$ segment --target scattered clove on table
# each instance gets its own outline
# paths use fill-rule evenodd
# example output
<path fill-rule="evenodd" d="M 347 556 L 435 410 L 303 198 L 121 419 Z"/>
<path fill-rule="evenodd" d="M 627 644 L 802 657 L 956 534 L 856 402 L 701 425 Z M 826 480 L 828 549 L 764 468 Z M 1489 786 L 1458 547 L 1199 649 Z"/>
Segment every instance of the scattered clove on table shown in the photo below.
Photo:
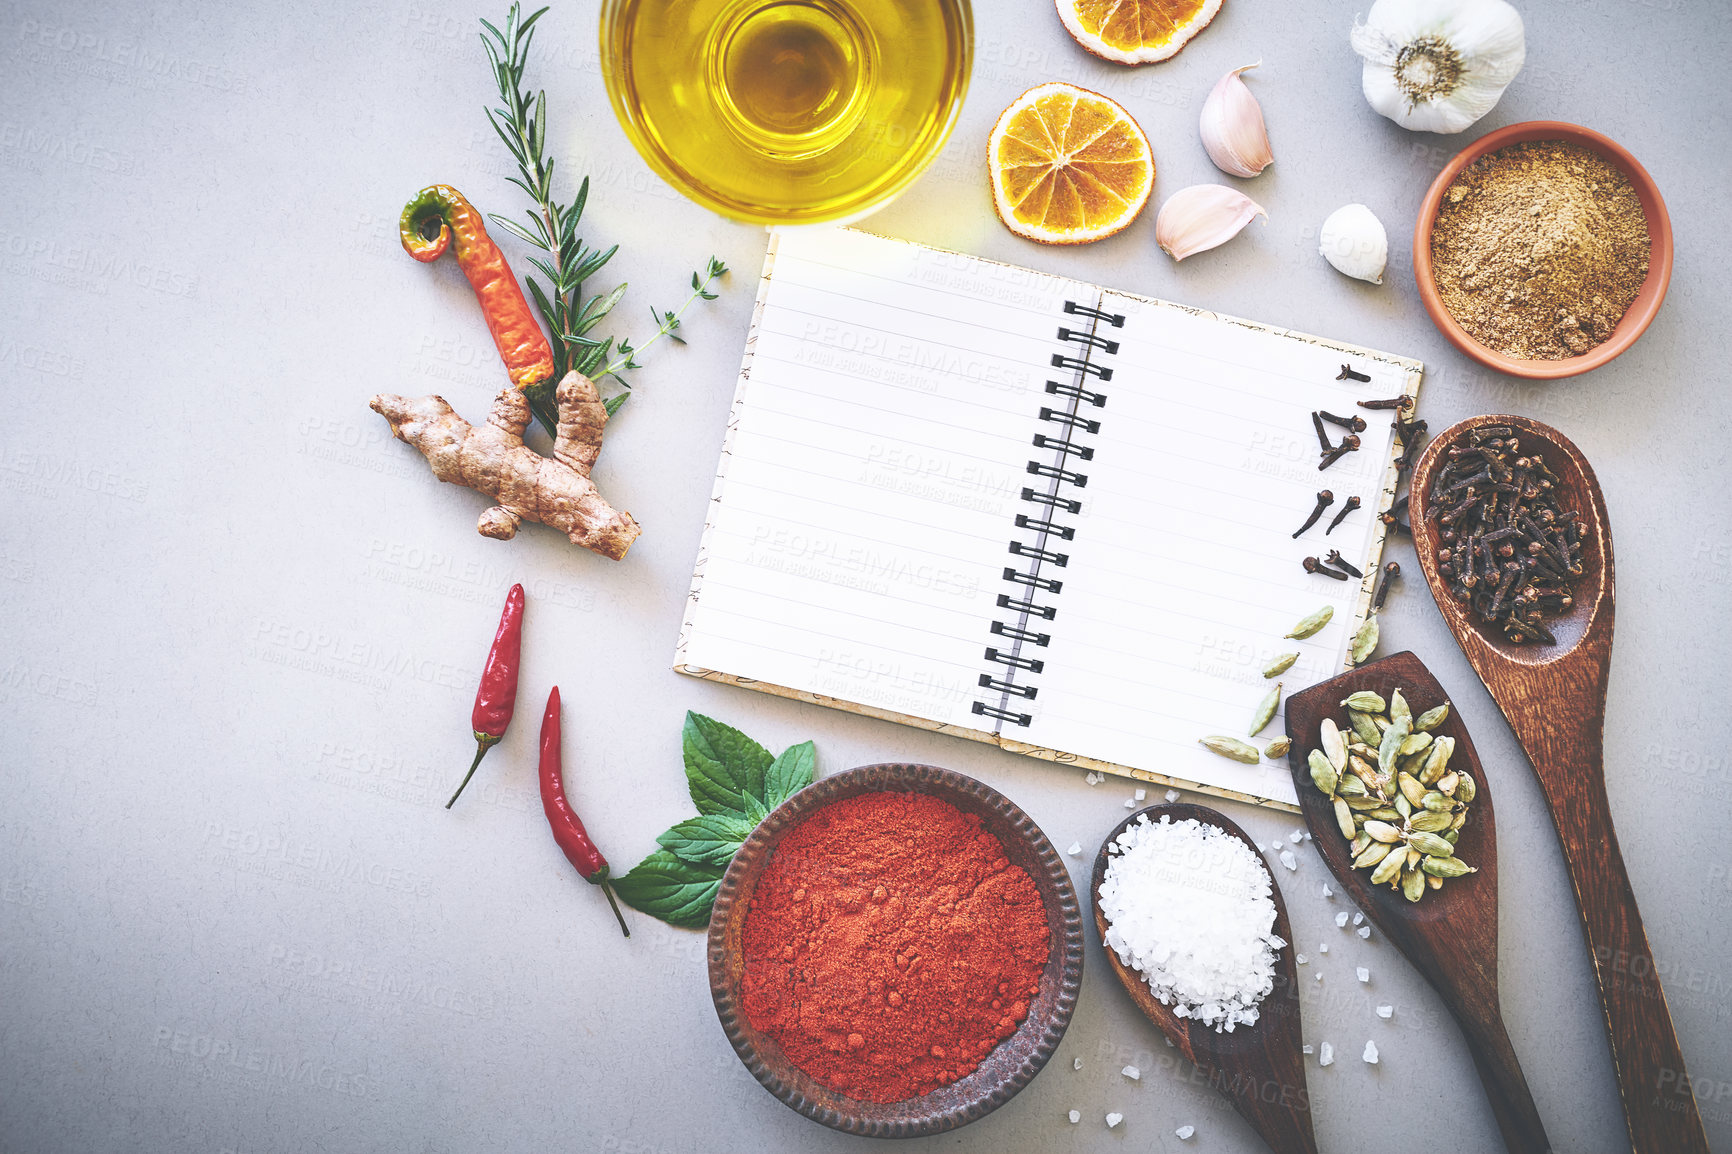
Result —
<path fill-rule="evenodd" d="M 1345 581 L 1349 579 L 1347 574 L 1324 566 L 1316 556 L 1309 556 L 1303 559 L 1302 564 L 1306 572 L 1316 574 L 1321 574 L 1340 581 Z"/>
<path fill-rule="evenodd" d="M 1325 509 L 1332 505 L 1335 499 L 1331 490 L 1325 489 L 1318 492 L 1315 507 L 1302 525 L 1291 535 L 1294 540 L 1313 526 L 1321 516 Z"/>
<path fill-rule="evenodd" d="M 1347 498 L 1341 510 L 1336 515 L 1325 530 L 1326 536 L 1342 523 L 1350 513 L 1361 506 L 1361 499 L 1355 495 Z"/>

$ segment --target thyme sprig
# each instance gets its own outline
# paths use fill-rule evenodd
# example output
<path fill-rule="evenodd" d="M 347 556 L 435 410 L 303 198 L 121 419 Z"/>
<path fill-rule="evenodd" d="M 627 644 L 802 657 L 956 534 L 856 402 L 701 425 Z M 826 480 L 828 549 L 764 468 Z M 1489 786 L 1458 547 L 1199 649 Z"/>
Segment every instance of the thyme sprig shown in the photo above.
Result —
<path fill-rule="evenodd" d="M 491 62 L 503 107 L 487 108 L 487 118 L 519 166 L 519 175 L 507 179 L 526 193 L 536 207 L 525 211 L 528 227 L 495 213 L 488 219 L 546 255 L 529 257 L 532 264 L 547 279 L 547 289 L 532 275 L 525 282 L 552 336 L 555 372 L 552 379 L 525 390 L 534 413 L 551 435 L 556 431 L 557 415 L 554 393 L 558 381 L 572 368 L 598 381 L 611 376 L 624 390 L 605 400 L 610 415 L 629 397 L 631 385 L 622 373 L 641 367 L 634 358 L 664 335 L 684 344 L 675 333 L 685 309 L 697 298 L 716 299 L 709 286 L 728 270 L 712 255 L 702 278 L 693 272 L 693 295 L 675 311 L 650 310 L 658 328 L 654 336 L 635 349 L 626 338 L 589 336 L 622 298 L 628 286 L 622 282 L 609 292 L 583 297 L 583 283 L 602 269 L 618 251 L 617 244 L 603 251 L 586 245 L 576 232 L 589 193 L 589 178 L 585 176 L 572 203 L 563 206 L 553 195 L 554 159 L 546 155 L 546 91 L 529 94 L 522 81 L 536 22 L 549 10 L 545 6 L 524 19 L 519 3 L 513 2 L 502 30 L 484 18 L 481 38 Z"/>

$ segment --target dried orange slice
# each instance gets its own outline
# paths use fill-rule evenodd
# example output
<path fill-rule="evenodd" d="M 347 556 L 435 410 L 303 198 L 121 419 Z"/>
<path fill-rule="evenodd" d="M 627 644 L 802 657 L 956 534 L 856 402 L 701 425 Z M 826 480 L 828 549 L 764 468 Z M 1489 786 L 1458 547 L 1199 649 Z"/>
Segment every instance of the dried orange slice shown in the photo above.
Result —
<path fill-rule="evenodd" d="M 1057 11 L 1067 30 L 1088 52 L 1117 63 L 1134 64 L 1162 61 L 1178 53 L 1186 43 L 1212 21 L 1223 0 L 1055 0 Z"/>
<path fill-rule="evenodd" d="M 988 142 L 988 168 L 998 215 L 1012 232 L 1046 244 L 1075 244 L 1097 240 L 1118 232 L 1133 220 L 1146 204 L 1154 183 L 1155 167 L 1149 141 L 1133 117 L 1115 101 L 1066 83 L 1052 82 L 1027 90 L 1000 115 Z"/>

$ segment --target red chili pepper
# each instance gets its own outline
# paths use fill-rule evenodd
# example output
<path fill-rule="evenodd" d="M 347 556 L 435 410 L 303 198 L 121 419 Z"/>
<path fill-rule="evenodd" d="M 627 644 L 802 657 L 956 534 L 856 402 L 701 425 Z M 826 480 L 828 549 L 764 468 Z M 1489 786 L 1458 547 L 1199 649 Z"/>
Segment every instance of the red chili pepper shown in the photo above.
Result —
<path fill-rule="evenodd" d="M 565 797 L 562 778 L 561 736 L 562 732 L 560 693 L 556 685 L 549 695 L 540 733 L 540 784 L 544 809 L 555 840 L 571 863 L 585 879 L 603 890 L 625 936 L 631 936 L 608 881 L 609 867 Z"/>
<path fill-rule="evenodd" d="M 478 745 L 478 752 L 468 772 L 445 808 L 450 809 L 469 782 L 486 752 L 503 738 L 514 712 L 520 665 L 522 623 L 525 603 L 522 585 L 516 584 L 508 592 L 497 631 L 482 674 L 472 713 L 472 730 Z"/>
<path fill-rule="evenodd" d="M 406 251 L 418 261 L 431 262 L 443 254 L 455 238 L 456 257 L 481 306 L 487 324 L 512 381 L 521 388 L 550 379 L 554 371 L 552 350 L 505 258 L 486 231 L 482 215 L 453 187 L 438 184 L 424 189 L 402 210 L 399 235 Z M 422 229 L 437 220 L 438 234 L 429 240 Z"/>

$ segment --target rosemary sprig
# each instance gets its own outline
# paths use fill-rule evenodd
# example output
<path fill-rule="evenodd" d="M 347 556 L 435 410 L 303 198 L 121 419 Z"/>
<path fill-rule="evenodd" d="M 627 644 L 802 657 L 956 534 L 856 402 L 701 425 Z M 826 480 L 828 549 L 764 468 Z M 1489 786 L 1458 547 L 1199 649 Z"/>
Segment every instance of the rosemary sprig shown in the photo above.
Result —
<path fill-rule="evenodd" d="M 488 219 L 545 254 L 529 260 L 548 282 L 547 290 L 532 276 L 526 279 L 529 291 L 553 337 L 554 378 L 526 390 L 533 412 L 551 435 L 556 431 L 557 415 L 554 394 L 557 382 L 572 368 L 598 381 L 611 376 L 624 390 L 605 400 L 610 415 L 628 398 L 631 385 L 621 373 L 640 367 L 634 357 L 664 335 L 683 343 L 674 332 L 686 307 L 698 298 L 716 299 L 708 286 L 727 269 L 712 255 L 703 278 L 693 272 L 693 294 L 677 311 L 653 312 L 658 332 L 637 349 L 624 338 L 589 336 L 625 294 L 627 284 L 621 283 L 609 292 L 583 297 L 583 283 L 602 269 L 619 249 L 616 244 L 604 252 L 585 245 L 576 232 L 590 189 L 587 175 L 570 205 L 561 205 L 553 194 L 554 159 L 545 155 L 546 97 L 543 89 L 530 96 L 522 81 L 536 21 L 549 10 L 545 6 L 523 19 L 519 3 L 513 2 L 503 31 L 484 18 L 481 39 L 490 58 L 503 107 L 487 109 L 488 119 L 518 165 L 520 176 L 507 178 L 529 196 L 535 207 L 525 212 L 529 227 L 494 213 Z"/>

